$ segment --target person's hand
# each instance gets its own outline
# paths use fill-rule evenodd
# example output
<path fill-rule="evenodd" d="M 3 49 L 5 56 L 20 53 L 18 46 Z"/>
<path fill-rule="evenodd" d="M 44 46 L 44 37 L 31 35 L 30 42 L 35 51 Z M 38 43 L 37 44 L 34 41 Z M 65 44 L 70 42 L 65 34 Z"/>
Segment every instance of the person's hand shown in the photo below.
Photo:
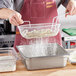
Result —
<path fill-rule="evenodd" d="M 66 16 L 69 15 L 75 15 L 76 13 L 76 1 L 72 0 L 70 0 L 67 6 L 66 11 Z"/>
<path fill-rule="evenodd" d="M 22 18 L 21 14 L 17 12 L 13 12 L 9 17 L 9 22 L 14 25 L 16 26 L 22 24 L 23 24 L 23 20 L 20 18 Z"/>

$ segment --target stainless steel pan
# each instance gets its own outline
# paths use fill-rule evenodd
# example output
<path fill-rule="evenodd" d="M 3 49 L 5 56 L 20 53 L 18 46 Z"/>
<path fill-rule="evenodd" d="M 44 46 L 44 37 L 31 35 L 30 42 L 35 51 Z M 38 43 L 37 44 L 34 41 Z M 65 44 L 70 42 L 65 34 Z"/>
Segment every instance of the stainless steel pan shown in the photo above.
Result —
<path fill-rule="evenodd" d="M 17 50 L 18 49 L 20 54 L 22 58 L 22 60 L 27 69 L 30 70 L 45 69 L 52 68 L 56 68 L 65 67 L 67 63 L 67 59 L 69 54 L 59 45 L 55 43 L 48 43 L 50 44 L 45 44 L 46 48 L 45 50 L 45 47 L 42 53 L 42 50 L 39 49 L 39 51 L 36 51 L 36 48 L 33 52 L 32 49 L 32 45 L 23 45 L 17 46 Z M 35 46 L 34 44 L 33 46 Z"/>

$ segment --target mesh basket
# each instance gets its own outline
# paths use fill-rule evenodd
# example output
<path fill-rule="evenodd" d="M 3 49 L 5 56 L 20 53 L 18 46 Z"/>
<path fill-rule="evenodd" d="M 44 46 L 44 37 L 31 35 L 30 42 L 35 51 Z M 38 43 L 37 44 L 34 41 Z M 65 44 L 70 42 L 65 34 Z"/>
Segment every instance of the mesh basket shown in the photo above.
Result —
<path fill-rule="evenodd" d="M 56 36 L 58 34 L 60 25 L 58 22 L 53 23 L 55 22 L 51 23 L 44 23 L 34 24 L 30 24 L 30 22 L 31 21 L 23 21 L 27 23 L 28 22 L 29 24 L 24 24 L 20 26 L 18 26 L 19 31 L 22 37 L 27 38 L 25 39 L 38 38 L 47 37 Z M 53 21 L 54 21 L 54 20 L 53 19 Z"/>

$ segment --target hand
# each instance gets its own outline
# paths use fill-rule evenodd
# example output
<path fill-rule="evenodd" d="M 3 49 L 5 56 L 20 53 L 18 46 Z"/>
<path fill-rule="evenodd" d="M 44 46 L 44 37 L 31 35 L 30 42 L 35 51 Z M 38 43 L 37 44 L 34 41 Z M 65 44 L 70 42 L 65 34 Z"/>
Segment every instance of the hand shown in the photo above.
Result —
<path fill-rule="evenodd" d="M 76 13 L 76 1 L 72 0 L 70 0 L 67 6 L 66 11 L 66 16 L 69 15 L 75 15 Z"/>
<path fill-rule="evenodd" d="M 9 22 L 12 24 L 16 26 L 22 24 L 23 24 L 23 20 L 20 18 L 22 18 L 21 14 L 15 11 L 15 12 L 12 13 L 9 17 Z"/>

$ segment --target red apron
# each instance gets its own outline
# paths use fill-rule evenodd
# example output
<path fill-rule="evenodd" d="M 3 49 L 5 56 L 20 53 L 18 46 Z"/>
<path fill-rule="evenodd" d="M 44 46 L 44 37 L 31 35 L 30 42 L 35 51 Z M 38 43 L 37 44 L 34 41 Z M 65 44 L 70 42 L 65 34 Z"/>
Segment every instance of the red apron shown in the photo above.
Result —
<path fill-rule="evenodd" d="M 23 5 L 20 14 L 21 12 L 22 18 L 24 21 L 29 21 L 33 24 L 38 23 L 51 23 L 53 19 L 53 17 L 54 17 L 58 15 L 57 13 L 57 9 L 56 5 L 55 0 L 24 0 L 24 4 Z M 26 39 L 21 36 L 19 32 L 18 28 L 16 28 L 16 36 L 14 45 L 15 49 L 17 45 L 23 45 L 28 44 L 36 40 L 34 39 Z M 48 41 L 49 40 L 48 42 L 52 43 L 50 42 L 55 42 L 61 45 L 61 38 L 60 31 L 57 35 L 57 36 L 52 37 L 48 37 Z"/>

